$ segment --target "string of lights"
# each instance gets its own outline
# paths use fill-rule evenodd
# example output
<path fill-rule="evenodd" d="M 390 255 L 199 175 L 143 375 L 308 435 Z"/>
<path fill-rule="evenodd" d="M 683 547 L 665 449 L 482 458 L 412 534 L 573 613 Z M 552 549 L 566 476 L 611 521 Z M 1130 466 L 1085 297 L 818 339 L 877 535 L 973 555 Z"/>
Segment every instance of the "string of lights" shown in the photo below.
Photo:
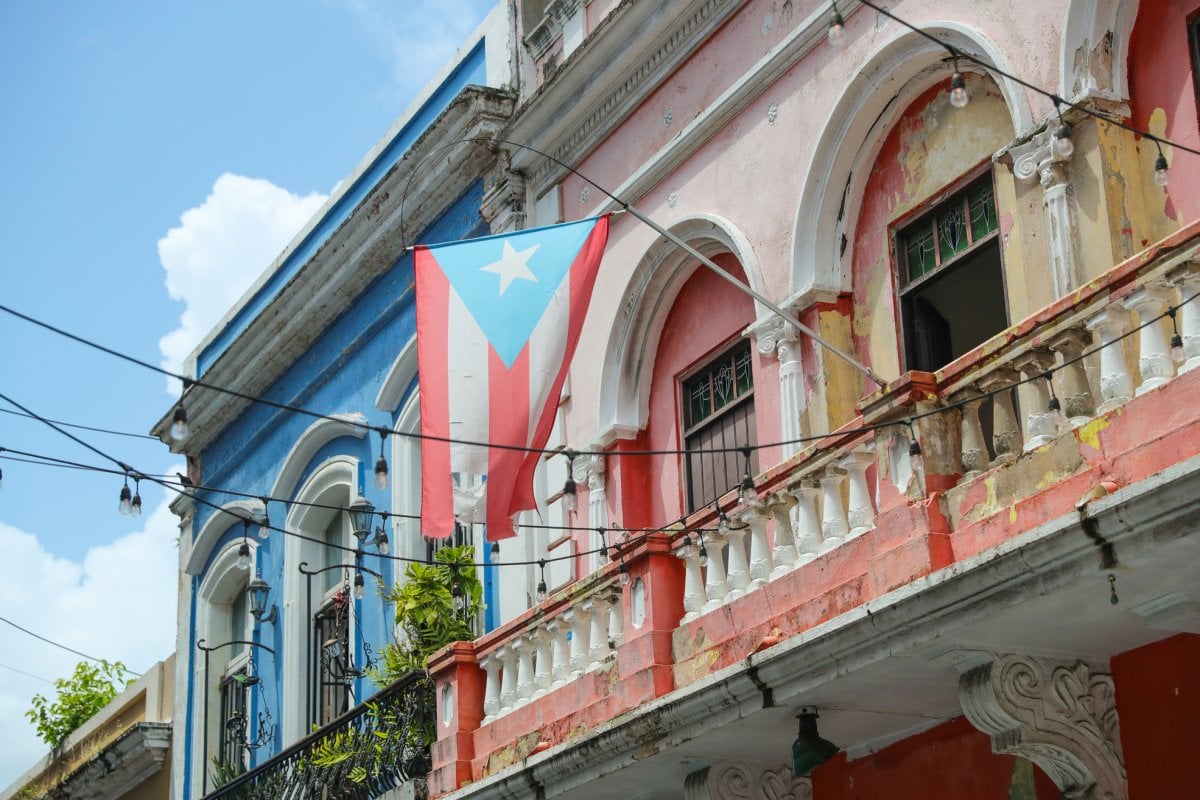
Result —
<path fill-rule="evenodd" d="M 53 646 L 94 662 L 115 667 L 126 673 L 135 677 L 141 677 L 142 673 L 136 672 L 110 661 L 92 656 L 41 635 L 14 622 L 0 615 L 0 622 L 3 622 L 20 631 Z"/>
<path fill-rule="evenodd" d="M 133 438 L 139 438 L 148 440 L 158 442 L 158 438 L 151 435 L 110 429 L 85 425 L 78 423 L 65 422 L 60 420 L 50 420 L 69 428 Z M 29 415 L 13 409 L 8 409 L 0 408 L 0 413 L 4 413 L 29 419 L 34 419 Z"/>

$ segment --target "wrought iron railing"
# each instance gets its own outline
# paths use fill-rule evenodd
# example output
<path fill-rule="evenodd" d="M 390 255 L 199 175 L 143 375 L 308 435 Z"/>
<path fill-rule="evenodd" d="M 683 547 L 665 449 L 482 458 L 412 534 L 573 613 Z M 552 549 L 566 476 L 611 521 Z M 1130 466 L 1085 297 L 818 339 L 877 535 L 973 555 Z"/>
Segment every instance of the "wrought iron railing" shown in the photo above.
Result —
<path fill-rule="evenodd" d="M 433 734 L 436 714 L 433 686 L 426 672 L 413 672 L 263 763 L 208 793 L 205 800 L 373 800 L 410 779 L 424 779 L 431 767 L 429 744 Z"/>

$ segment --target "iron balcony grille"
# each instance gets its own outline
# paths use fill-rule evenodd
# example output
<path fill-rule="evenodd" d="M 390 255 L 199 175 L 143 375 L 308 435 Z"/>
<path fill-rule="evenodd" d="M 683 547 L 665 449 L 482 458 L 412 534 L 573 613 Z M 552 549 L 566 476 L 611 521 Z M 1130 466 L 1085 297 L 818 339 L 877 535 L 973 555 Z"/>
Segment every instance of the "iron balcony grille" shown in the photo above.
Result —
<path fill-rule="evenodd" d="M 410 779 L 426 777 L 431 767 L 429 739 L 433 735 L 436 711 L 433 685 L 426 672 L 413 672 L 253 769 L 233 779 L 205 795 L 206 800 L 373 800 Z"/>

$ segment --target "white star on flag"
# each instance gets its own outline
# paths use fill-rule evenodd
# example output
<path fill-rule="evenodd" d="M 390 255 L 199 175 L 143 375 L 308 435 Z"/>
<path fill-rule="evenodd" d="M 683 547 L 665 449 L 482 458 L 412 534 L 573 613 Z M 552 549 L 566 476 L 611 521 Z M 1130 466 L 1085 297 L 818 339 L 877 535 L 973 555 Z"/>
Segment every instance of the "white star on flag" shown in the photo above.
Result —
<path fill-rule="evenodd" d="M 528 266 L 528 261 L 541 245 L 537 244 L 523 251 L 516 251 L 509 242 L 505 241 L 503 245 L 503 251 L 500 259 L 481 268 L 480 271 L 494 273 L 500 276 L 499 296 L 503 295 L 514 280 L 519 279 L 538 282 L 537 278 Z"/>

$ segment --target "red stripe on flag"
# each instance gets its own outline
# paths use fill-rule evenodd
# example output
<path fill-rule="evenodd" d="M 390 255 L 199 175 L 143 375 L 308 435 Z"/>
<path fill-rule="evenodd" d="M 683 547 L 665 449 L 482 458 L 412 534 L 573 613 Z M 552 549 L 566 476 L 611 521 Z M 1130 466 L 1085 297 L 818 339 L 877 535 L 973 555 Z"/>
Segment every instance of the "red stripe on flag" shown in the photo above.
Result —
<path fill-rule="evenodd" d="M 423 246 L 414 250 L 414 277 L 417 306 L 417 345 L 420 397 L 421 431 L 426 436 L 448 438 L 450 433 L 448 371 L 448 310 L 450 285 L 433 255 Z M 455 522 L 450 447 L 448 442 L 424 437 L 421 444 L 422 474 L 421 527 L 423 535 L 433 538 L 451 536 Z"/>
<path fill-rule="evenodd" d="M 569 319 L 563 363 L 554 380 L 528 445 L 536 449 L 544 448 L 552 431 L 564 382 L 579 339 L 608 235 L 609 215 L 600 217 L 572 263 L 569 274 Z M 540 456 L 536 453 L 530 453 L 522 461 L 508 509 L 508 517 L 521 511 L 536 508 L 533 479 Z M 489 538 L 496 538 L 489 530 Z"/>
<path fill-rule="evenodd" d="M 525 446 L 528 441 L 528 427 L 530 396 L 529 347 L 527 343 L 509 369 L 494 350 L 489 346 L 489 437 L 492 444 Z M 519 484 L 518 478 L 527 454 L 521 450 L 492 447 L 489 451 L 486 501 L 487 505 L 486 516 L 488 538 L 493 541 L 514 536 L 510 509 Z"/>

